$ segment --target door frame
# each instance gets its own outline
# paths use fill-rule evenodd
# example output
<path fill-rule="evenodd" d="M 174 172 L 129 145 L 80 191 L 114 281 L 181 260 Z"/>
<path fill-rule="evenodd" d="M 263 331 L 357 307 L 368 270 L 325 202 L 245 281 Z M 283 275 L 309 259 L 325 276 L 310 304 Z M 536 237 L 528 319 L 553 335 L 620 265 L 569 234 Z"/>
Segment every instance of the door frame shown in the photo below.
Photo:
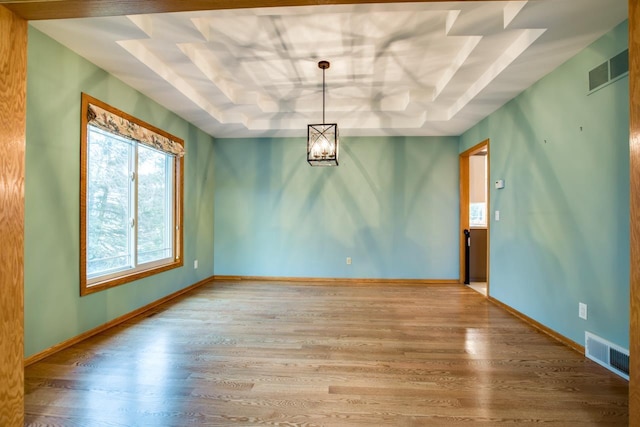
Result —
<path fill-rule="evenodd" d="M 487 297 L 489 297 L 490 275 L 490 211 L 490 138 L 482 141 L 474 146 L 459 154 L 459 186 L 460 184 L 459 197 L 460 216 L 459 223 L 459 282 L 464 284 L 465 266 L 465 253 L 466 239 L 464 235 L 464 230 L 470 228 L 469 219 L 469 200 L 470 196 L 469 183 L 469 158 L 486 149 L 487 154 L 486 171 L 487 205 L 486 209 L 487 221 L 487 246 L 486 250 L 487 256 Z"/>

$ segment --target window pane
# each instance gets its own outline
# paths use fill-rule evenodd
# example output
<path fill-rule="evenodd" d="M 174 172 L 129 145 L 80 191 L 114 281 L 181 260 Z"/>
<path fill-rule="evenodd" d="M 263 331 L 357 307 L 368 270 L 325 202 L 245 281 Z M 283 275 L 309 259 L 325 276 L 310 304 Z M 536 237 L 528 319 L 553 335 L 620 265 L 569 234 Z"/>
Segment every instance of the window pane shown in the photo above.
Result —
<path fill-rule="evenodd" d="M 131 197 L 131 157 L 132 147 L 130 142 L 89 126 L 88 133 L 87 210 L 87 276 L 92 277 L 131 267 L 133 263 L 131 241 L 130 211 Z"/>
<path fill-rule="evenodd" d="M 486 203 L 470 203 L 470 207 L 469 211 L 470 215 L 470 226 L 487 226 L 486 215 Z"/>
<path fill-rule="evenodd" d="M 172 189 L 173 189 L 172 172 L 173 156 L 143 145 L 139 143 L 138 150 L 138 262 L 140 264 L 172 257 L 173 201 Z"/>

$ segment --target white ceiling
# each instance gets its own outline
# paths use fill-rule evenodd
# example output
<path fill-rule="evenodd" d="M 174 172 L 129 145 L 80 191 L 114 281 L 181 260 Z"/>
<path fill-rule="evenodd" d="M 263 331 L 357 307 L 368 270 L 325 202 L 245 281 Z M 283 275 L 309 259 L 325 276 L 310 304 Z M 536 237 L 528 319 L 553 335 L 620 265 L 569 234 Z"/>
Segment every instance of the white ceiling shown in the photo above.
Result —
<path fill-rule="evenodd" d="M 32 25 L 215 137 L 306 136 L 307 124 L 322 123 L 322 73 L 317 64 L 320 59 L 332 62 L 326 73 L 326 123 L 337 122 L 342 135 L 459 135 L 628 17 L 626 0 L 532 0 L 528 1 L 421 2 L 227 10 L 44 21 L 31 21 Z M 587 91 L 587 69 L 582 78 Z"/>

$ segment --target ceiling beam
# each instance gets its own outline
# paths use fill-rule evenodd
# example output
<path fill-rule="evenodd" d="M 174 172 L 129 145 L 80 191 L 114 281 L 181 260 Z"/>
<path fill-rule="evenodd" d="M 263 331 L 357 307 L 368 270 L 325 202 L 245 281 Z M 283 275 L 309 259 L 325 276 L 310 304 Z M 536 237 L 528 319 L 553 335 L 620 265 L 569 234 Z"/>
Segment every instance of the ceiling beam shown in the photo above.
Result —
<path fill-rule="evenodd" d="M 383 3 L 403 3 L 407 0 L 0 0 L 0 4 L 26 20 L 60 19 L 141 14 L 191 11 L 275 7 L 324 5 Z M 448 0 L 427 0 L 431 2 L 439 2 Z M 465 1 L 487 1 L 485 0 L 461 0 Z"/>

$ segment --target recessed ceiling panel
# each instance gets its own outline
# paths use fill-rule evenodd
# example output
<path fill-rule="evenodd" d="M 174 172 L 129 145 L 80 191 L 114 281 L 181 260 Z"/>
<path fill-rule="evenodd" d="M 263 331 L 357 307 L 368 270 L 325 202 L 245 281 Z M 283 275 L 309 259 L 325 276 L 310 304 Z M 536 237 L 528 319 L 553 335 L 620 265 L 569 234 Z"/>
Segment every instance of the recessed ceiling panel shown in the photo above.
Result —
<path fill-rule="evenodd" d="M 530 1 L 421 2 L 229 10 L 48 21 L 35 21 L 32 25 L 212 135 L 219 137 L 282 136 L 305 136 L 307 123 L 317 123 L 322 117 L 322 73 L 317 64 L 320 59 L 332 62 L 326 72 L 326 120 L 339 122 L 341 135 L 459 135 L 626 18 L 627 0 L 538 0 Z"/>

